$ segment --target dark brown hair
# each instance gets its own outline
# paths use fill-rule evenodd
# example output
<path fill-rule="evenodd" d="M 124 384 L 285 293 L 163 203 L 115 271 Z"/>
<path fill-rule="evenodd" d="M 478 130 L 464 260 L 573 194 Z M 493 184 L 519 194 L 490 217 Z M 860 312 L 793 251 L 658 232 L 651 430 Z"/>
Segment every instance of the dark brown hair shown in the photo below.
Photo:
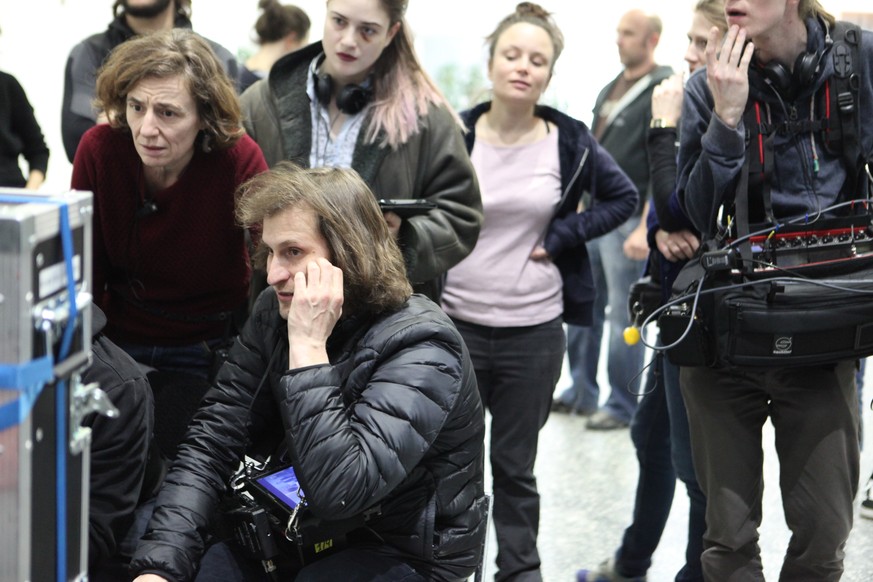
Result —
<path fill-rule="evenodd" d="M 291 33 L 296 33 L 297 41 L 302 42 L 307 38 L 311 24 L 310 20 L 305 11 L 294 5 L 282 4 L 277 0 L 259 0 L 259 7 L 263 12 L 258 18 L 255 24 L 255 31 L 258 36 L 258 44 L 274 42 L 281 40 Z"/>
<path fill-rule="evenodd" d="M 489 62 L 493 59 L 497 42 L 504 31 L 515 24 L 522 22 L 531 24 L 543 28 L 549 36 L 553 45 L 554 53 L 551 64 L 552 71 L 564 47 L 564 39 L 551 14 L 539 5 L 531 2 L 521 2 L 516 7 L 515 12 L 507 16 L 502 20 L 491 34 L 486 37 L 486 41 L 489 51 Z"/>
<path fill-rule="evenodd" d="M 245 228 L 261 229 L 264 219 L 290 208 L 308 207 L 316 216 L 321 234 L 327 242 L 332 264 L 342 270 L 344 286 L 344 313 L 378 313 L 399 308 L 410 296 L 412 292 L 400 250 L 389 231 L 386 222 L 373 193 L 356 171 L 350 169 L 330 168 L 304 169 L 284 160 L 268 171 L 254 177 L 239 187 L 236 211 L 237 220 Z M 261 249 L 255 256 L 259 267 L 265 267 L 265 253 Z"/>
<path fill-rule="evenodd" d="M 173 29 L 133 38 L 114 49 L 100 71 L 97 79 L 95 107 L 106 114 L 110 124 L 116 128 L 129 128 L 125 115 L 128 93 L 143 79 L 182 76 L 197 106 L 198 113 L 203 123 L 206 142 L 220 149 L 231 147 L 244 133 L 241 122 L 241 110 L 234 86 L 209 44 L 197 34 L 187 29 Z"/>

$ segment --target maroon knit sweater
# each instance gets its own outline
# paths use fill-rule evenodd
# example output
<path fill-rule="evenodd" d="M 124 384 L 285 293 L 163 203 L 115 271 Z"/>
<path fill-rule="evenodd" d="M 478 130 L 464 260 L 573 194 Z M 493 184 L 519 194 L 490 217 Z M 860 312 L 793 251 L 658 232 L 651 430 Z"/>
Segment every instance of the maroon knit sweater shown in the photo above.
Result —
<path fill-rule="evenodd" d="M 227 325 L 216 316 L 239 308 L 247 298 L 251 270 L 243 231 L 234 222 L 234 193 L 238 185 L 268 168 L 260 149 L 246 134 L 230 149 L 203 153 L 198 147 L 188 166 L 175 184 L 155 194 L 152 199 L 158 210 L 150 213 L 141 211 L 145 202 L 141 161 L 134 147 L 130 133 L 101 124 L 86 132 L 78 147 L 73 166 L 72 188 L 94 192 L 93 284 L 95 302 L 108 315 L 107 335 L 114 340 L 154 346 L 180 346 L 222 336 Z"/>

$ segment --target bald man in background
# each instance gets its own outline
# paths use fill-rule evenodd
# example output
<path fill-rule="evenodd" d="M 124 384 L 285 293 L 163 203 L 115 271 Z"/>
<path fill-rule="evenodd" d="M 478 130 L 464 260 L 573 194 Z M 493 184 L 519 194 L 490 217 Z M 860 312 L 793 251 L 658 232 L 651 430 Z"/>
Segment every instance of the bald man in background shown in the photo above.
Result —
<path fill-rule="evenodd" d="M 553 411 L 574 413 L 589 416 L 585 427 L 592 430 L 608 430 L 628 427 L 636 409 L 644 356 L 643 344 L 628 346 L 623 339 L 623 331 L 629 324 L 627 305 L 630 285 L 641 276 L 648 251 L 646 236 L 646 218 L 648 208 L 649 170 L 646 149 L 646 133 L 651 121 L 651 97 L 654 87 L 674 73 L 670 67 L 657 65 L 653 56 L 662 32 L 661 18 L 635 8 L 623 15 L 618 25 L 616 42 L 623 71 L 600 92 L 594 107 L 592 129 L 597 140 L 613 157 L 634 183 L 640 193 L 640 202 L 636 212 L 625 224 L 605 235 L 587 243 L 597 294 L 594 310 L 594 321 L 591 327 L 568 326 L 568 356 L 574 384 L 553 403 Z M 603 407 L 599 408 L 600 390 L 597 381 L 597 369 L 605 320 L 609 322 L 608 373 L 611 392 Z"/>

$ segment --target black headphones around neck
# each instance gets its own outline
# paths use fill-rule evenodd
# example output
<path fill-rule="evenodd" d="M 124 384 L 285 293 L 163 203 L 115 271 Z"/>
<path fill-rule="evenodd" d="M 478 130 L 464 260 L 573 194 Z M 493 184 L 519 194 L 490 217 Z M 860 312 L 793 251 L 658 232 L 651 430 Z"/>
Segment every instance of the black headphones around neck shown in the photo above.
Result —
<path fill-rule="evenodd" d="M 348 84 L 342 87 L 336 98 L 336 103 L 339 110 L 348 115 L 354 115 L 363 110 L 372 98 L 372 89 L 369 77 L 363 84 Z M 314 80 L 314 86 L 316 97 L 323 106 L 327 107 L 333 94 L 334 84 L 332 77 L 326 73 L 320 73 L 316 70 L 323 60 L 323 55 L 313 70 Z"/>
<path fill-rule="evenodd" d="M 824 55 L 833 43 L 829 33 L 829 28 L 826 21 L 822 20 L 825 32 L 825 45 L 823 50 L 813 52 L 805 51 L 799 54 L 795 61 L 793 70 L 789 70 L 785 65 L 773 59 L 765 65 L 761 65 L 755 61 L 749 71 L 756 71 L 761 77 L 763 82 L 773 88 L 781 98 L 791 101 L 804 89 L 812 85 L 817 77 Z"/>
<path fill-rule="evenodd" d="M 819 66 L 824 53 L 819 52 L 804 52 L 798 55 L 794 65 L 793 70 L 789 70 L 786 66 L 775 60 L 757 68 L 765 83 L 769 84 L 784 98 L 791 100 L 801 91 L 813 83 L 819 70 Z"/>

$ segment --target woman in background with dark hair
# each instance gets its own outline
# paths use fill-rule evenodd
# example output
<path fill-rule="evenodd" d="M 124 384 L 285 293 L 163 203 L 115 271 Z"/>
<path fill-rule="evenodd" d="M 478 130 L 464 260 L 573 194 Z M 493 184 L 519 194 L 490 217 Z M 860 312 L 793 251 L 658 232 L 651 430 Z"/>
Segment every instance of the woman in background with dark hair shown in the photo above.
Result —
<path fill-rule="evenodd" d="M 238 185 L 267 168 L 260 150 L 242 129 L 238 100 L 234 87 L 208 43 L 188 29 L 175 29 L 130 40 L 116 47 L 97 78 L 97 105 L 109 120 L 86 131 L 75 156 L 71 187 L 94 192 L 94 301 L 108 316 L 107 335 L 140 363 L 161 370 L 188 372 L 207 379 L 213 360 L 213 351 L 231 335 L 235 313 L 246 308 L 251 270 L 244 232 L 234 220 L 234 192 Z"/>
<path fill-rule="evenodd" d="M 563 47 L 563 37 L 549 13 L 535 3 L 523 2 L 487 38 L 489 53 L 488 69 L 494 98 L 462 114 L 468 128 L 467 145 L 481 185 L 485 222 L 474 252 L 448 272 L 442 303 L 446 312 L 453 318 L 471 353 L 483 402 L 491 413 L 491 462 L 494 492 L 493 516 L 498 544 L 496 581 L 542 581 L 537 543 L 540 501 L 533 472 L 540 428 L 545 424 L 565 353 L 564 321 L 583 326 L 591 322 L 594 290 L 585 243 L 623 224 L 637 205 L 637 190 L 583 123 L 538 102 L 551 78 L 555 63 Z M 591 192 L 595 203 L 583 213 L 576 211 L 583 193 Z"/>
<path fill-rule="evenodd" d="M 283 56 L 306 44 L 311 23 L 307 13 L 295 5 L 282 4 L 277 0 L 259 0 L 259 8 L 263 11 L 255 23 L 258 50 L 246 60 L 240 71 L 240 94 L 255 82 L 266 76 L 273 64 Z"/>
<path fill-rule="evenodd" d="M 285 159 L 305 167 L 333 166 L 356 169 L 379 199 L 426 199 L 436 206 L 420 215 L 404 218 L 394 212 L 385 212 L 385 218 L 402 251 L 413 288 L 435 300 L 439 295 L 444 273 L 472 251 L 481 224 L 481 202 L 476 178 L 462 139 L 462 123 L 418 61 L 405 17 L 406 0 L 328 0 L 323 40 L 285 56 L 272 67 L 269 78 L 252 86 L 241 98 L 247 131 L 261 147 L 270 167 Z"/>
<path fill-rule="evenodd" d="M 36 190 L 44 182 L 48 165 L 49 151 L 32 107 L 22 86 L 13 75 L 0 71 L 0 186 L 16 187 Z M 28 161 L 28 174 L 26 178 L 22 173 L 19 164 L 20 155 Z"/>
<path fill-rule="evenodd" d="M 22 86 L 13 75 L 0 71 L 0 186 L 15 187 L 37 190 L 45 180 L 49 157 L 49 151 L 33 109 Z M 28 164 L 28 173 L 26 177 L 22 174 L 19 164 L 19 156 L 24 156 Z"/>

